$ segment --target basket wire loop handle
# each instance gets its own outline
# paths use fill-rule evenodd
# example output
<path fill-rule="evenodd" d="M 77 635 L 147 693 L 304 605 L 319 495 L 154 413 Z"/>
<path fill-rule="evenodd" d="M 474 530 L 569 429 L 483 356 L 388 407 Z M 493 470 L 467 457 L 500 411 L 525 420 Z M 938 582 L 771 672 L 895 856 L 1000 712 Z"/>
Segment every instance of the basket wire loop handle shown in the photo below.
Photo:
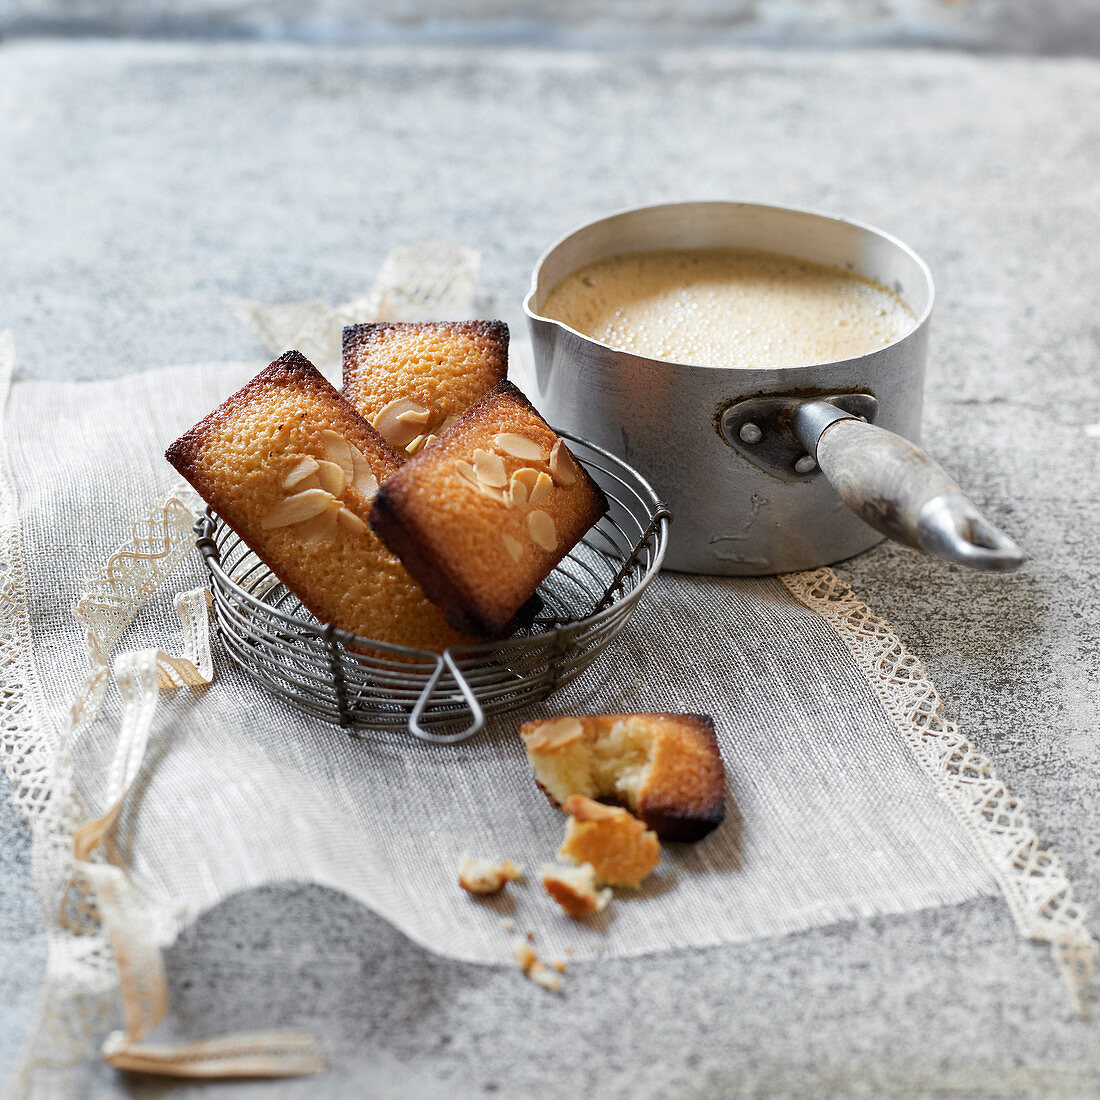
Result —
<path fill-rule="evenodd" d="M 673 514 L 664 503 L 658 502 L 650 521 L 636 543 L 629 557 L 618 570 L 599 601 L 593 608 L 590 614 L 594 615 L 612 603 L 625 578 L 639 566 L 643 555 L 650 541 L 661 524 L 670 524 L 673 518 Z"/>
<path fill-rule="evenodd" d="M 330 623 L 323 628 L 323 638 L 328 651 L 329 661 L 333 679 L 333 684 L 339 717 L 340 726 L 346 728 L 352 724 L 353 718 L 348 705 L 347 688 L 340 651 L 340 645 L 336 640 L 334 635 L 335 627 Z"/>
<path fill-rule="evenodd" d="M 463 740 L 478 732 L 484 724 L 484 713 L 475 693 L 459 669 L 449 649 L 437 658 L 435 667 L 411 712 L 408 722 L 409 731 L 420 739 L 435 743 L 451 743 Z M 425 729 L 421 724 L 420 720 L 445 671 L 450 673 L 465 700 L 471 716 L 471 722 L 465 729 L 451 734 L 438 734 Z"/>

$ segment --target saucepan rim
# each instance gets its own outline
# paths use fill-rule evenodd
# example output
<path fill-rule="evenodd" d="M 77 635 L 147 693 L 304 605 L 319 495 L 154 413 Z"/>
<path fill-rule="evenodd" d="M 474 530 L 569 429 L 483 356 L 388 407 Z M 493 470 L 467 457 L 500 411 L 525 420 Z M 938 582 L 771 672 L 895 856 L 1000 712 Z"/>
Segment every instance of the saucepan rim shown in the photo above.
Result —
<path fill-rule="evenodd" d="M 915 250 L 898 237 L 866 222 L 812 208 L 773 203 L 722 199 L 691 199 L 669 202 L 649 203 L 623 208 L 577 225 L 558 238 L 541 253 L 533 269 L 530 289 L 523 302 L 524 313 L 531 320 L 554 326 L 592 345 L 640 362 L 659 363 L 678 368 L 737 372 L 758 371 L 782 377 L 786 374 L 857 363 L 898 347 L 917 336 L 927 323 L 935 303 L 935 283 L 929 266 Z M 631 352 L 597 340 L 556 319 L 548 317 L 535 311 L 532 304 L 539 287 L 539 277 L 544 265 L 555 251 L 576 235 L 598 224 L 624 215 L 687 206 L 721 206 L 764 209 L 819 218 L 825 221 L 842 223 L 875 235 L 891 244 L 912 259 L 926 281 L 928 293 L 927 302 L 910 331 L 888 344 L 861 354 L 814 363 L 794 364 L 782 367 L 758 367 L 744 368 L 687 362 Z"/>

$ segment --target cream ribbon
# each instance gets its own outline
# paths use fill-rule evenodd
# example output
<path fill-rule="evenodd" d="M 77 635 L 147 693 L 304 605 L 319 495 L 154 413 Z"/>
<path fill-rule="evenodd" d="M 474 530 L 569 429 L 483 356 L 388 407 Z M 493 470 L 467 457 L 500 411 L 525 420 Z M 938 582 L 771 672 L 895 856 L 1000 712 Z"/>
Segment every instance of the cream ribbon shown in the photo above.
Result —
<path fill-rule="evenodd" d="M 107 810 L 76 828 L 73 838 L 74 873 L 93 891 L 100 919 L 106 928 L 118 970 L 125 1028 L 108 1036 L 101 1053 L 114 1068 L 181 1077 L 277 1077 L 318 1073 L 324 1068 L 316 1043 L 307 1032 L 272 1030 L 221 1036 L 186 1044 L 155 1044 L 142 1041 L 164 1018 L 170 1005 L 161 953 L 148 927 L 130 879 L 112 847 L 109 835 L 143 766 L 160 692 L 186 687 L 204 689 L 213 679 L 209 616 L 210 593 L 200 587 L 177 595 L 173 604 L 183 627 L 184 653 L 178 657 L 158 649 L 127 652 L 116 658 L 112 671 L 124 701 L 119 736 L 108 777 Z M 72 711 L 70 732 L 96 716 L 109 682 L 108 658 L 120 635 L 193 545 L 192 513 L 179 499 L 161 501 L 148 520 L 134 526 L 134 541 L 116 553 L 73 612 L 84 623 L 91 671 Z M 122 582 L 121 562 L 131 567 L 136 560 L 143 564 L 142 581 L 137 585 Z M 113 863 L 94 859 L 101 847 Z"/>

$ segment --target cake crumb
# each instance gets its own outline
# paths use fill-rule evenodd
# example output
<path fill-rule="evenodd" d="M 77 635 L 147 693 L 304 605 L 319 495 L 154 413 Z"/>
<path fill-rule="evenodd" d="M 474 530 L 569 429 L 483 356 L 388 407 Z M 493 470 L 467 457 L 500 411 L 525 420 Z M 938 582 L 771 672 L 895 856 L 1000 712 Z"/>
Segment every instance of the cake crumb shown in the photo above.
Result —
<path fill-rule="evenodd" d="M 565 960 L 561 958 L 557 958 L 551 964 L 552 968 L 559 973 L 564 973 L 567 968 L 567 964 Z"/>
<path fill-rule="evenodd" d="M 513 932 L 515 927 L 514 922 L 510 917 L 505 917 L 501 919 L 500 924 L 503 930 L 507 932 Z"/>
<path fill-rule="evenodd" d="M 613 895 L 610 888 L 598 889 L 595 871 L 591 864 L 585 863 L 578 867 L 546 865 L 541 869 L 541 881 L 546 891 L 571 917 L 579 918 L 605 909 Z"/>
<path fill-rule="evenodd" d="M 538 958 L 536 953 L 529 943 L 522 939 L 516 938 L 513 947 L 513 954 L 517 965 L 528 979 L 545 989 L 558 994 L 562 991 L 559 977 L 551 972 Z"/>
<path fill-rule="evenodd" d="M 522 876 L 522 870 L 506 858 L 497 862 L 489 860 L 475 859 L 464 853 L 459 862 L 459 885 L 469 893 L 484 896 L 499 894 L 510 881 L 514 881 Z"/>

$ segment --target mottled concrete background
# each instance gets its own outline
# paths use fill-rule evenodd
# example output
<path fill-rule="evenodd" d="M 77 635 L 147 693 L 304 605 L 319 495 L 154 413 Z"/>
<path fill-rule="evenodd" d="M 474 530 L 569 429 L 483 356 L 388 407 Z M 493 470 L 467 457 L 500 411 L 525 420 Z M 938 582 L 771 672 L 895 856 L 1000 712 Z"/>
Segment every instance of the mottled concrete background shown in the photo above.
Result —
<path fill-rule="evenodd" d="M 541 20 L 565 43 L 621 16 L 621 43 L 713 37 L 719 49 L 654 52 L 488 46 L 346 48 L 286 43 L 8 40 L 0 44 L 0 327 L 16 330 L 21 376 L 89 379 L 192 360 L 260 358 L 262 350 L 225 305 L 226 296 L 340 301 L 365 285 L 392 246 L 438 235 L 482 249 L 484 290 L 513 323 L 537 253 L 568 226 L 628 204 L 691 197 L 747 198 L 823 208 L 883 225 L 916 246 L 935 270 L 938 293 L 923 439 L 993 520 L 1022 542 L 1032 561 L 1015 577 L 976 577 L 888 545 L 845 563 L 840 571 L 923 659 L 964 729 L 1028 807 L 1040 835 L 1056 847 L 1100 931 L 1100 600 L 1094 572 L 1100 537 L 1100 322 L 1100 62 L 1084 58 L 973 56 L 950 50 L 768 50 L 726 45 L 775 38 L 785 22 L 836 47 L 877 19 L 883 41 L 946 41 L 992 49 L 1096 52 L 1092 3 L 731 3 L 716 24 L 713 6 L 663 3 L 561 3 L 522 25 L 492 5 L 459 26 L 457 4 L 437 4 L 422 16 L 391 0 L 368 18 L 347 4 L 179 4 L 154 17 L 146 5 L 26 0 L 6 9 L 8 32 L 102 30 L 139 35 L 204 28 L 232 37 L 384 38 L 420 34 L 508 35 Z M 749 945 L 577 967 L 559 1001 L 507 971 L 464 966 L 429 956 L 357 905 L 329 891 L 290 884 L 231 898 L 199 921 L 169 953 L 174 1032 L 192 1037 L 238 1027 L 307 1026 L 318 1034 L 333 1069 L 321 1081 L 199 1086 L 117 1076 L 91 1054 L 85 1066 L 85 1097 L 515 1097 L 1094 1096 L 1100 1093 L 1100 1023 L 1075 1020 L 1044 948 L 1022 941 L 1000 899 L 835 927 Z M 6 800 L 0 800 L 0 1079 L 28 1027 L 46 949 L 27 880 L 28 833 Z"/>
<path fill-rule="evenodd" d="M 12 34 L 75 34 L 225 38 L 354 43 L 487 42 L 593 48 L 702 45 L 920 46 L 1003 52 L 1091 55 L 1100 53 L 1100 14 L 1095 0 L 708 0 L 460 0 L 269 0 L 7 0 L 7 15 L 0 4 L 0 29 Z"/>

